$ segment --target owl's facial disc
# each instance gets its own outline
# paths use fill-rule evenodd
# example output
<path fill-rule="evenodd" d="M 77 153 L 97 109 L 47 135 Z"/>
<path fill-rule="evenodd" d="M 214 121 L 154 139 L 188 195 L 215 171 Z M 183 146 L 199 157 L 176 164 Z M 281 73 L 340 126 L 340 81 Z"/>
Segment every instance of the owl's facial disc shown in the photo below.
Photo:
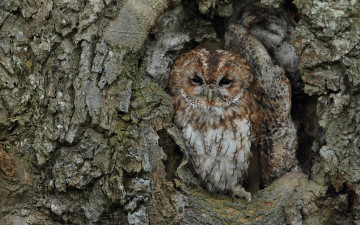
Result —
<path fill-rule="evenodd" d="M 187 68 L 181 71 L 181 75 L 179 77 L 179 85 L 183 90 L 187 97 L 188 98 L 192 100 L 190 101 L 199 101 L 198 96 L 203 92 L 206 87 L 205 80 L 202 74 L 201 64 L 202 63 L 196 60 L 192 60 L 188 65 Z"/>
<path fill-rule="evenodd" d="M 229 91 L 231 89 L 232 89 L 234 84 L 237 84 L 236 78 L 235 81 L 232 76 L 227 74 L 219 77 L 221 78 L 217 80 L 217 87 L 219 92 L 219 96 L 220 96 L 224 98 L 228 98 L 230 94 Z"/>
<path fill-rule="evenodd" d="M 188 77 L 189 80 L 188 83 L 193 88 L 191 89 L 189 87 L 188 92 L 190 89 L 193 93 L 188 93 L 195 97 L 199 104 L 201 104 L 205 103 L 205 105 L 214 105 L 215 103 L 215 99 L 218 95 L 218 91 L 215 84 L 208 84 L 201 74 L 196 72 L 195 72 Z"/>

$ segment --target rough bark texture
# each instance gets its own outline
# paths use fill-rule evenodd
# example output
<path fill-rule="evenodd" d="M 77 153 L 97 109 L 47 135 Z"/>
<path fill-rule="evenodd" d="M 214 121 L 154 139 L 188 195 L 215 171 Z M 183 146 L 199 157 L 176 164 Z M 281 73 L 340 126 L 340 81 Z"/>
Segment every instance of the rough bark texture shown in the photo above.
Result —
<path fill-rule="evenodd" d="M 0 8 L 0 224 L 252 224 L 360 224 L 360 205 L 357 197 L 360 192 L 360 138 L 359 133 L 360 103 L 360 3 L 354 0 L 344 1 L 296 0 L 292 2 L 280 0 L 261 0 L 257 5 L 270 11 L 282 8 L 295 15 L 295 28 L 289 38 L 298 55 L 301 80 L 294 84 L 289 75 L 256 40 L 237 29 L 234 35 L 226 38 L 226 47 L 245 55 L 254 68 L 258 81 L 266 90 L 268 100 L 264 104 L 270 108 L 279 103 L 283 117 L 277 117 L 272 127 L 280 128 L 264 134 L 272 143 L 261 150 L 265 187 L 254 196 L 250 204 L 241 199 L 233 199 L 226 195 L 209 193 L 203 189 L 187 164 L 187 155 L 180 132 L 172 123 L 173 110 L 170 97 L 166 92 L 169 68 L 174 59 L 184 52 L 204 42 L 222 42 L 225 33 L 229 31 L 229 18 L 237 13 L 237 6 L 229 0 L 200 0 L 196 1 L 162 0 L 105 0 L 73 1 L 61 0 L 39 1 L 1 0 Z M 275 83 L 267 82 L 263 71 L 270 71 L 277 78 Z M 243 47 L 236 47 L 237 41 L 243 42 Z M 280 90 L 283 94 L 274 93 L 269 89 Z M 273 100 L 272 96 L 281 96 L 280 100 Z"/>

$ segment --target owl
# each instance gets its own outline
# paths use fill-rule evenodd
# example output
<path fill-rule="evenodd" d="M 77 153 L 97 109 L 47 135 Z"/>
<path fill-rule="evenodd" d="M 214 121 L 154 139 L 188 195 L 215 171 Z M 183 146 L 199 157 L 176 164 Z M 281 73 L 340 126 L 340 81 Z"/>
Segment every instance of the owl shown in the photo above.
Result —
<path fill-rule="evenodd" d="M 211 192 L 219 192 L 230 193 L 231 195 L 251 200 L 251 194 L 242 187 L 242 181 L 247 172 L 252 154 L 251 148 L 256 144 L 262 121 L 262 117 L 260 103 L 262 91 L 255 81 L 251 68 L 247 61 L 239 55 L 225 50 L 208 51 L 204 49 L 190 51 L 176 59 L 170 71 L 169 90 L 175 111 L 174 122 L 181 130 L 185 141 L 188 154 L 194 169 L 198 176 Z"/>

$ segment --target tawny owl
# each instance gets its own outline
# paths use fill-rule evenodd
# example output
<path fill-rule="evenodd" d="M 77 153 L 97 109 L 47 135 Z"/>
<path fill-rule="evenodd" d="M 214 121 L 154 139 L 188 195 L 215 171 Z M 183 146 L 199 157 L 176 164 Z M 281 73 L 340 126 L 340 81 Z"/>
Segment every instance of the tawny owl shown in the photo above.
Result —
<path fill-rule="evenodd" d="M 256 140 L 260 129 L 262 118 L 259 102 L 261 98 L 261 90 L 254 80 L 251 68 L 246 60 L 240 56 L 231 52 L 223 50 L 210 51 L 203 49 L 191 51 L 178 58 L 172 66 L 170 74 L 169 88 L 175 110 L 174 122 L 181 128 L 190 159 L 196 172 L 211 192 L 229 192 L 234 196 L 242 197 L 251 200 L 251 194 L 244 189 L 241 184 L 249 166 L 252 145 Z"/>

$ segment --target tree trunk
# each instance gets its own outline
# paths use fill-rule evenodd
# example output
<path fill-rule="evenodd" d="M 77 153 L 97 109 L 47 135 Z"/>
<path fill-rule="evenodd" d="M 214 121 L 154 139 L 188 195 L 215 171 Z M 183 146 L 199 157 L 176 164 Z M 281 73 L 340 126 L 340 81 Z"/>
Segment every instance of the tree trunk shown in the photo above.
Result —
<path fill-rule="evenodd" d="M 0 6 L 0 224 L 343 224 L 360 223 L 360 205 L 358 199 L 360 188 L 360 126 L 360 96 L 360 5 L 359 1 L 281 0 L 248 0 L 237 3 L 226 0 L 200 0 L 194 1 L 166 0 L 91 0 L 87 1 L 41 0 L 37 1 L 1 0 Z M 259 148 L 262 177 L 262 188 L 248 204 L 242 199 L 233 199 L 227 195 L 210 193 L 201 185 L 188 162 L 185 145 L 180 130 L 172 123 L 173 111 L 171 99 L 166 91 L 171 63 L 182 53 L 209 43 L 214 48 L 225 48 L 243 55 L 251 64 L 259 84 L 265 91 L 263 106 L 267 116 Z M 287 67 L 276 54 L 276 50 L 267 44 L 255 30 L 263 29 L 261 21 L 275 21 L 289 28 L 281 43 L 294 49 L 292 68 Z M 259 14 L 248 21 L 253 8 Z"/>

